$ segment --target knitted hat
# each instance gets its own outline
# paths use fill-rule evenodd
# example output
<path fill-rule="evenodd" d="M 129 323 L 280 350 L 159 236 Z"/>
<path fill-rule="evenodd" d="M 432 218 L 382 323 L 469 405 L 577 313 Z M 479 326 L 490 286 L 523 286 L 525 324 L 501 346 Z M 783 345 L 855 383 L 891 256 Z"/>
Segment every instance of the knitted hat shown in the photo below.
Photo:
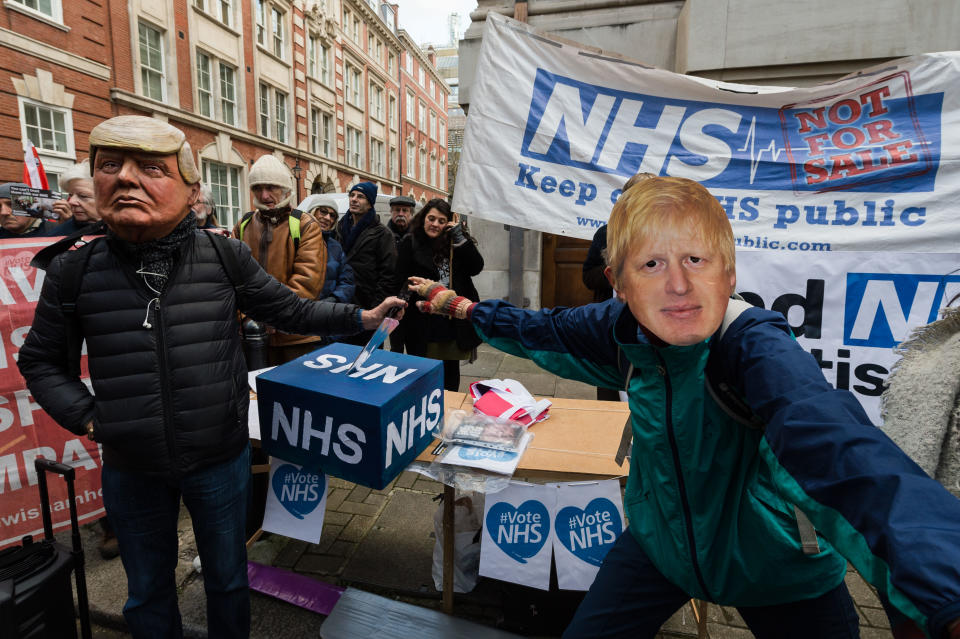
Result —
<path fill-rule="evenodd" d="M 291 190 L 293 186 L 293 177 L 289 167 L 271 154 L 266 154 L 258 158 L 250 169 L 248 182 L 251 187 L 262 184 L 278 186 L 286 189 Z"/>
<path fill-rule="evenodd" d="M 23 183 L 11 182 L 0 184 L 0 198 L 5 199 L 11 199 L 10 188 L 13 186 L 17 186 L 29 188 L 29 185 Z"/>
<path fill-rule="evenodd" d="M 360 191 L 370 203 L 371 207 L 375 207 L 377 197 L 378 189 L 374 183 L 368 181 L 366 182 L 361 182 L 353 186 L 349 191 L 349 193 L 356 191 Z"/>
<path fill-rule="evenodd" d="M 313 194 L 304 199 L 300 204 L 299 209 L 305 212 L 311 212 L 317 208 L 322 207 L 332 209 L 339 216 L 340 211 L 337 201 L 331 196 L 320 194 Z"/>
<path fill-rule="evenodd" d="M 180 174 L 186 184 L 194 184 L 200 181 L 200 174 L 197 168 L 190 145 L 182 131 L 167 123 L 155 118 L 142 116 L 126 115 L 111 118 L 102 122 L 93 128 L 89 136 L 91 176 L 93 172 L 97 150 L 103 148 L 127 149 L 163 155 L 176 154 Z"/>

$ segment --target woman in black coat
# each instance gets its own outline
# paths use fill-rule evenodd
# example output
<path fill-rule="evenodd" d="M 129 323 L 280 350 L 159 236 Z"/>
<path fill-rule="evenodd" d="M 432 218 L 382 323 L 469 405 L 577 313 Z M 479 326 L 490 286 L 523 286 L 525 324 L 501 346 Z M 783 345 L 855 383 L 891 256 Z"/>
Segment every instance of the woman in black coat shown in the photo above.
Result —
<path fill-rule="evenodd" d="M 438 198 L 428 201 L 411 221 L 411 231 L 401 240 L 397 263 L 397 290 L 407 290 L 407 277 L 416 276 L 438 281 L 474 301 L 479 301 L 479 296 L 471 278 L 482 271 L 484 263 L 473 238 L 468 235 L 447 201 Z M 406 347 L 409 354 L 443 360 L 444 366 L 444 389 L 454 391 L 459 389 L 460 359 L 469 359 L 473 351 L 481 342 L 469 321 L 422 314 L 410 303 L 402 320 Z"/>

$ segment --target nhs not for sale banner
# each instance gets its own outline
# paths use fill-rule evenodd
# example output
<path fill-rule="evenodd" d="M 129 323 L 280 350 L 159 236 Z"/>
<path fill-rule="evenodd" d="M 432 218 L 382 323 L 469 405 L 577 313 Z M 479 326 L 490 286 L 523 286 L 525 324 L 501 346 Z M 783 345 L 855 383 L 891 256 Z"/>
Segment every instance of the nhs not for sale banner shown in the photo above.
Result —
<path fill-rule="evenodd" d="M 954 213 L 960 190 L 960 102 L 960 52 L 938 53 L 911 57 L 872 68 L 831 83 L 802 88 L 738 85 L 680 75 L 587 50 L 533 31 L 527 25 L 490 13 L 486 21 L 455 190 L 454 209 L 477 217 L 551 233 L 588 238 L 605 222 L 625 180 L 637 172 L 694 179 L 706 186 L 726 209 L 738 239 L 774 250 L 877 250 L 955 252 L 960 235 L 960 217 Z"/>
<path fill-rule="evenodd" d="M 606 222 L 626 180 L 637 172 L 689 178 L 704 184 L 724 207 L 737 239 L 737 288 L 750 302 L 785 313 L 802 345 L 816 357 L 828 381 L 855 393 L 875 423 L 880 424 L 879 395 L 898 354 L 894 349 L 912 330 L 937 318 L 938 312 L 959 291 L 960 243 L 960 52 L 932 53 L 889 62 L 823 85 L 799 88 L 731 84 L 671 73 L 535 32 L 527 25 L 490 13 L 487 18 L 467 124 L 453 205 L 460 213 L 530 229 L 588 239 Z"/>

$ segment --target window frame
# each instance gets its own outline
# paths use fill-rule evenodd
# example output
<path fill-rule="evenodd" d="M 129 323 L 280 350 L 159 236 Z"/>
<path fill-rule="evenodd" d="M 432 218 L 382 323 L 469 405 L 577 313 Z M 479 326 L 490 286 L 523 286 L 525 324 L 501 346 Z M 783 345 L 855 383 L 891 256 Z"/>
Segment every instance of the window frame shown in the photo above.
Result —
<path fill-rule="evenodd" d="M 19 10 L 29 15 L 34 15 L 39 19 L 43 21 L 53 21 L 59 25 L 66 26 L 63 20 L 62 4 L 62 0 L 50 0 L 51 6 L 51 12 L 47 13 L 40 9 L 31 7 L 25 3 L 29 0 L 6 0 L 16 5 L 15 10 Z M 39 7 L 40 0 L 36 0 Z"/>
<path fill-rule="evenodd" d="M 270 10 L 271 52 L 272 54 L 285 61 L 286 45 L 287 40 L 285 18 L 286 20 L 286 12 L 281 10 L 275 5 L 271 3 Z"/>
<path fill-rule="evenodd" d="M 44 156 L 54 158 L 71 160 L 75 159 L 75 143 L 71 109 L 49 104 L 18 95 L 18 105 L 21 134 L 21 140 L 25 141 L 29 139 L 33 143 L 42 160 Z M 45 109 L 63 116 L 65 151 L 60 151 L 41 146 L 38 142 L 42 143 L 42 139 L 36 141 L 28 135 L 27 128 L 26 111 L 28 107 L 39 109 Z M 51 118 L 51 123 L 55 119 Z"/>
<path fill-rule="evenodd" d="M 137 51 L 141 94 L 145 97 L 162 102 L 166 101 L 167 93 L 164 42 L 165 32 L 152 24 L 143 20 L 137 20 L 138 30 Z M 150 31 L 157 35 L 159 58 L 159 69 L 146 66 L 143 57 L 143 50 L 144 44 L 142 40 L 143 30 Z M 147 93 L 148 84 L 145 76 L 150 73 L 159 75 L 160 94 L 159 98 Z M 150 44 L 148 41 L 147 45 L 149 53 Z"/>
<path fill-rule="evenodd" d="M 244 210 L 242 180 L 243 182 L 243 167 L 224 163 L 213 160 L 201 159 L 201 172 L 204 183 L 211 189 L 218 211 L 218 222 L 228 229 L 233 228 L 242 216 Z M 211 167 L 216 164 L 217 170 L 223 169 L 228 181 L 225 185 L 211 179 Z M 229 200 L 224 204 L 219 197 L 225 189 Z M 232 172 L 235 172 L 236 184 L 231 183 Z M 231 203 L 232 195 L 236 196 L 236 201 Z"/>

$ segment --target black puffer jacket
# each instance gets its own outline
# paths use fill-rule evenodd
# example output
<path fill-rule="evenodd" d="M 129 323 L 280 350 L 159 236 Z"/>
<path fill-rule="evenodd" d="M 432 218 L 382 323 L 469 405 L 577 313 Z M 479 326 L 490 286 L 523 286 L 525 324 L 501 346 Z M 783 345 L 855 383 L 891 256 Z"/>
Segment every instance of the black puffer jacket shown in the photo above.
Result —
<path fill-rule="evenodd" d="M 136 271 L 139 266 L 126 261 L 112 239 L 97 240 L 77 251 L 59 255 L 49 266 L 32 327 L 18 357 L 19 368 L 37 402 L 62 426 L 80 435 L 92 417 L 97 440 L 103 444 L 104 462 L 115 467 L 151 475 L 177 477 L 237 456 L 248 441 L 248 385 L 237 321 L 237 310 L 259 321 L 299 334 L 354 333 L 361 329 L 357 306 L 304 301 L 262 270 L 243 243 L 229 239 L 229 246 L 237 256 L 244 285 L 236 292 L 207 232 L 197 231 L 183 243 L 158 304 Z M 79 251 L 90 252 L 76 304 L 81 333 L 86 341 L 94 397 L 80 379 L 68 373 L 64 317 L 58 299 L 61 270 L 77 264 Z"/>
<path fill-rule="evenodd" d="M 393 233 L 377 220 L 362 231 L 348 251 L 344 243 L 347 261 L 353 270 L 355 287 L 354 302 L 363 308 L 371 309 L 377 306 L 387 297 L 395 292 L 392 287 L 397 256 L 396 246 Z M 337 229 L 343 245 L 343 219 Z"/>

